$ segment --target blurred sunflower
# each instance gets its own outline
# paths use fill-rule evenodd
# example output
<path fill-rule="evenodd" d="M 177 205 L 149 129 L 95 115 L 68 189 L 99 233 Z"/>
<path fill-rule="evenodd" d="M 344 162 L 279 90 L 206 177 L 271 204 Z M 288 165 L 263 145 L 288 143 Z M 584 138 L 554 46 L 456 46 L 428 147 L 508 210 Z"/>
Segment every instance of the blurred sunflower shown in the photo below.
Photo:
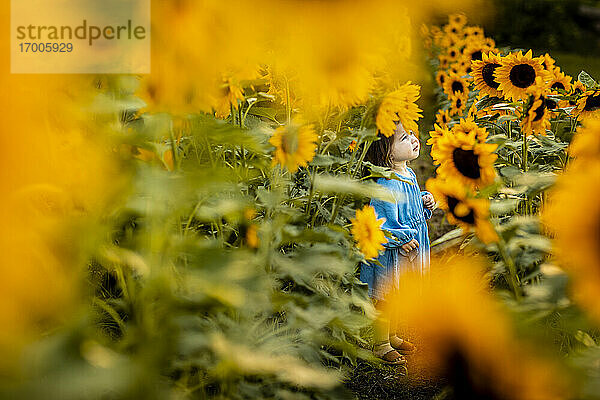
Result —
<path fill-rule="evenodd" d="M 454 132 L 442 136 L 436 141 L 436 145 L 431 151 L 431 155 L 435 163 L 440 165 L 437 170 L 438 174 L 445 178 L 455 178 L 463 184 L 472 187 L 481 187 L 485 186 L 493 181 L 496 175 L 493 162 L 497 159 L 497 155 L 493 153 L 498 145 L 494 144 L 481 143 L 480 140 L 485 141 L 485 137 L 481 136 L 477 137 L 477 131 L 473 131 L 475 132 L 468 135 Z"/>
<path fill-rule="evenodd" d="M 299 126 L 295 124 L 289 126 L 281 126 L 276 129 L 272 137 L 270 138 L 269 143 L 275 146 L 275 152 L 273 158 L 272 165 L 279 164 L 285 167 L 292 173 L 296 172 L 299 166 L 306 166 L 313 158 L 317 148 L 318 136 L 311 125 L 305 125 Z"/>
<path fill-rule="evenodd" d="M 600 119 L 589 119 L 584 121 L 584 125 L 577 130 L 568 148 L 568 152 L 571 157 L 577 158 L 577 162 L 572 164 L 572 168 L 575 167 L 585 166 L 590 162 L 597 162 L 600 155 Z"/>
<path fill-rule="evenodd" d="M 474 230 L 479 238 L 485 243 L 489 243 L 497 241 L 498 237 L 489 219 L 489 200 L 474 198 L 474 194 L 461 181 L 454 179 L 443 179 L 439 177 L 427 179 L 426 186 L 427 190 L 432 193 L 437 201 L 440 208 L 446 211 L 446 215 L 449 223 L 456 225 L 462 228 L 464 232 L 469 232 Z"/>
<path fill-rule="evenodd" d="M 480 61 L 483 59 L 483 55 L 488 53 L 498 51 L 494 47 L 490 47 L 485 41 L 479 40 L 468 42 L 466 47 L 462 51 L 463 54 L 469 62 L 476 61 Z"/>
<path fill-rule="evenodd" d="M 532 58 L 532 53 L 530 49 L 524 56 L 521 51 L 500 58 L 500 66 L 496 68 L 494 73 L 495 81 L 499 83 L 498 91 L 501 91 L 506 98 L 513 100 L 525 99 L 527 96 L 527 89 L 534 85 L 538 76 L 542 76 L 544 81 L 548 80 L 548 72 L 544 70 L 541 64 L 542 60 L 539 58 Z"/>
<path fill-rule="evenodd" d="M 574 114 L 581 117 L 581 118 L 600 117 L 600 91 L 599 89 L 585 91 L 583 95 L 577 102 L 577 106 L 575 110 L 574 109 Z"/>
<path fill-rule="evenodd" d="M 459 28 L 461 28 L 466 25 L 467 21 L 467 16 L 463 13 L 453 13 L 455 14 L 450 14 L 448 17 L 448 23 Z"/>
<path fill-rule="evenodd" d="M 589 125 L 578 134 L 576 149 L 583 152 L 584 156 L 579 155 L 566 173 L 558 178 L 556 184 L 549 193 L 547 205 L 542 215 L 542 222 L 553 234 L 555 254 L 561 264 L 571 275 L 573 279 L 572 294 L 577 302 L 583 305 L 595 320 L 600 324 L 600 298 L 598 294 L 600 287 L 600 225 L 600 203 L 597 199 L 600 195 L 600 153 L 598 153 L 598 138 L 600 134 L 600 123 L 589 121 L 584 122 Z M 585 148 L 591 141 L 595 146 L 596 154 L 590 154 L 592 149 Z"/>
<path fill-rule="evenodd" d="M 459 47 L 454 46 L 449 48 L 446 55 L 450 63 L 451 62 L 457 61 L 457 60 L 462 53 Z"/>
<path fill-rule="evenodd" d="M 553 400 L 568 398 L 569 384 L 553 361 L 541 358 L 515 336 L 509 315 L 488 289 L 489 283 L 485 276 L 487 265 L 483 257 L 452 256 L 432 259 L 431 273 L 426 282 L 416 273 L 406 273 L 401 276 L 399 290 L 391 294 L 384 311 L 384 315 L 397 318 L 414 332 L 425 345 L 413 356 L 428 377 L 442 378 L 448 386 L 446 393 L 451 393 L 446 398 L 456 399 Z"/>
<path fill-rule="evenodd" d="M 464 32 L 467 36 L 464 38 L 470 39 L 468 38 L 475 39 L 479 39 L 483 40 L 485 37 L 484 33 L 483 28 L 482 28 L 478 26 L 469 26 L 464 28 Z"/>
<path fill-rule="evenodd" d="M 457 75 L 452 74 L 445 80 L 444 87 L 444 92 L 449 96 L 457 96 L 459 95 L 468 96 L 469 91 L 468 84 L 466 80 Z"/>
<path fill-rule="evenodd" d="M 447 127 L 447 125 L 451 120 L 452 119 L 449 114 L 448 110 L 445 110 L 439 109 L 436 115 L 436 123 L 443 127 Z"/>
<path fill-rule="evenodd" d="M 472 70 L 471 75 L 473 76 L 475 88 L 479 90 L 480 94 L 496 97 L 501 97 L 501 93 L 498 89 L 500 84 L 495 79 L 495 71 L 501 65 L 500 60 L 501 57 L 491 53 L 487 54 L 483 53 L 481 61 L 472 61 Z"/>
<path fill-rule="evenodd" d="M 387 242 L 385 235 L 381 229 L 384 219 L 377 219 L 374 208 L 370 205 L 366 205 L 360 210 L 356 210 L 355 218 L 351 218 L 350 220 L 352 224 L 351 232 L 357 242 L 358 249 L 362 252 L 366 259 L 372 259 L 378 256 L 379 252 L 384 249 L 383 244 Z"/>
<path fill-rule="evenodd" d="M 471 117 L 465 119 L 461 118 L 459 122 L 453 126 L 451 130 L 454 135 L 458 135 L 462 134 L 471 137 L 475 138 L 479 143 L 485 143 L 488 135 L 486 128 L 478 126 L 473 119 L 472 115 Z M 475 107 L 471 107 L 470 110 L 475 110 Z"/>
<path fill-rule="evenodd" d="M 460 95 L 455 95 L 450 97 L 450 101 L 451 105 L 449 110 L 449 114 L 452 116 L 458 115 L 462 115 L 466 107 L 467 99 L 468 101 L 468 96 L 464 96 L 463 94 L 458 94 Z"/>
<path fill-rule="evenodd" d="M 377 110 L 376 121 L 376 125 L 379 132 L 387 137 L 393 136 L 398 120 L 407 132 L 413 131 L 418 135 L 418 126 L 416 121 L 422 117 L 420 113 L 422 110 L 417 106 L 416 102 L 420 96 L 420 87 L 413 84 L 409 81 L 396 90 L 384 96 Z"/>
<path fill-rule="evenodd" d="M 232 108 L 236 110 L 239 108 L 239 101 L 244 101 L 243 91 L 239 83 L 235 83 L 231 77 L 224 76 L 223 81 L 220 87 L 219 95 L 213 98 L 212 107 L 217 117 L 222 118 L 226 118 L 230 113 Z"/>
<path fill-rule="evenodd" d="M 529 101 L 525 104 L 521 122 L 521 128 L 523 133 L 527 136 L 536 133 L 546 135 L 546 129 L 550 129 L 550 113 L 549 113 L 547 96 L 550 90 L 548 90 L 536 85 L 529 90 L 530 94 Z M 541 79 L 539 76 L 537 80 Z"/>
<path fill-rule="evenodd" d="M 434 130 L 433 130 L 429 132 L 430 136 L 426 143 L 428 145 L 435 146 L 436 141 L 441 137 L 446 134 L 450 134 L 448 128 L 444 125 L 442 125 L 434 124 Z"/>
<path fill-rule="evenodd" d="M 440 64 L 440 69 L 436 74 L 436 80 L 439 86 L 443 88 L 446 80 L 448 76 L 446 72 L 442 69 Z"/>

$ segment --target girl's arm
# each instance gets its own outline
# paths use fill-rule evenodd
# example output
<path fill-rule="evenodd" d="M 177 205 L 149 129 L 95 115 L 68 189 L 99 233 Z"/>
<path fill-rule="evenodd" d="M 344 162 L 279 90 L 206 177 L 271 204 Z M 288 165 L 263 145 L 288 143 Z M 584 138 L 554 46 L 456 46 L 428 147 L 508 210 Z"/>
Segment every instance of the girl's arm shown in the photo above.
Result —
<path fill-rule="evenodd" d="M 374 208 L 378 218 L 384 218 L 385 222 L 382 224 L 381 228 L 392 233 L 397 239 L 388 239 L 388 242 L 384 244 L 384 247 L 389 248 L 397 248 L 409 242 L 413 239 L 415 239 L 418 233 L 417 230 L 411 228 L 407 225 L 400 223 L 398 219 L 398 204 L 376 199 L 372 199 L 371 204 Z"/>

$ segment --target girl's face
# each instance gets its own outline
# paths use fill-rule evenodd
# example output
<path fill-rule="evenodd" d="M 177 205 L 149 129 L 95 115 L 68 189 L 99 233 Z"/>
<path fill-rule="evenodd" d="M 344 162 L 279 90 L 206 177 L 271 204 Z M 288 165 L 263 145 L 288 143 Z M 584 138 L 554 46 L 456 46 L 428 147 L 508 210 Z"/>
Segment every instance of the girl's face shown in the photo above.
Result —
<path fill-rule="evenodd" d="M 420 147 L 420 142 L 413 132 L 406 132 L 401 123 L 398 122 L 394 136 L 394 140 L 392 144 L 392 158 L 394 162 L 403 161 L 408 161 L 416 159 L 419 155 Z"/>

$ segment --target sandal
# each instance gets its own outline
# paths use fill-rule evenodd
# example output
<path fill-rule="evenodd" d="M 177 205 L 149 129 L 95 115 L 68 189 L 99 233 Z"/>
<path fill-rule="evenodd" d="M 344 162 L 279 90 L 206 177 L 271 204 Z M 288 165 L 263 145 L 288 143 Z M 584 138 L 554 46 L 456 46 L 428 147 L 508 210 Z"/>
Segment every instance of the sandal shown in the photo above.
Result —
<path fill-rule="evenodd" d="M 405 365 L 407 361 L 403 355 L 398 352 L 391 346 L 389 341 L 388 341 L 373 345 L 373 354 L 381 360 L 386 364 L 391 365 Z"/>
<path fill-rule="evenodd" d="M 416 350 L 416 346 L 404 339 L 402 339 L 395 335 L 394 335 L 390 337 L 390 346 L 397 351 L 402 354 L 410 354 L 415 352 Z"/>

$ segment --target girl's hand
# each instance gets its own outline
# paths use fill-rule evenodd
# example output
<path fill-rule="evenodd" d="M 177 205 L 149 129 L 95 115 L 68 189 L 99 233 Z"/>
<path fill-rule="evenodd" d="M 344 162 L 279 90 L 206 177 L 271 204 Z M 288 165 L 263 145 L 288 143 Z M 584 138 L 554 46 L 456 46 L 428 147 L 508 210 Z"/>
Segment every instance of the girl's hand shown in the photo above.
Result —
<path fill-rule="evenodd" d="M 412 240 L 402 245 L 401 248 L 407 253 L 419 247 L 419 243 L 418 242 L 416 239 L 412 239 Z"/>
<path fill-rule="evenodd" d="M 434 197 L 430 194 L 429 193 L 422 196 L 423 200 L 423 203 L 426 208 L 430 210 L 433 210 L 435 207 L 436 206 Z"/>

